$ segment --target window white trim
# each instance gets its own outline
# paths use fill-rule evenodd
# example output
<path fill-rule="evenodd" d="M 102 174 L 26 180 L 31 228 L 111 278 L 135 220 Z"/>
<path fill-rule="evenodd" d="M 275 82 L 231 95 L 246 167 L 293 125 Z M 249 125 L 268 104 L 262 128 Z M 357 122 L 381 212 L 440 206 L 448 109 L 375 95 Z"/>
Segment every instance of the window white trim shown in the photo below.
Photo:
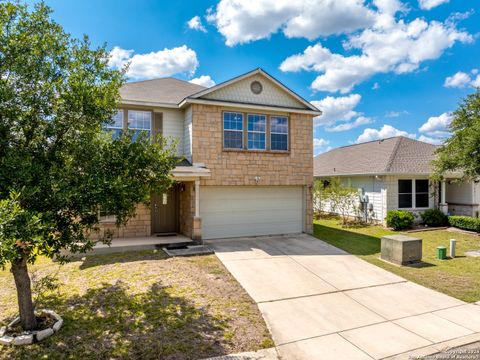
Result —
<path fill-rule="evenodd" d="M 269 127 L 270 133 L 269 131 L 270 140 L 269 138 L 270 150 L 273 151 L 280 151 L 278 152 L 285 151 L 289 151 L 290 147 L 289 144 L 289 118 L 288 116 L 278 115 L 270 115 L 269 118 Z M 285 149 L 272 149 L 272 134 L 282 135 L 286 135 L 287 137 L 287 148 Z M 285 133 L 281 133 L 272 131 L 272 117 L 275 118 L 285 118 L 287 123 L 287 132 Z"/>
<path fill-rule="evenodd" d="M 234 150 L 240 150 L 244 149 L 244 133 L 245 127 L 244 120 L 244 114 L 240 112 L 230 111 L 223 111 L 222 114 L 222 124 L 223 132 L 222 143 L 223 149 Z M 235 129 L 226 129 L 225 126 L 225 114 L 232 114 L 241 115 L 242 123 L 242 128 L 241 130 Z M 237 148 L 238 147 L 229 147 L 225 146 L 225 132 L 237 132 L 241 133 L 241 147 Z"/>
<path fill-rule="evenodd" d="M 426 207 L 417 207 L 416 204 L 416 181 L 419 180 L 423 180 L 428 181 L 428 189 L 430 189 L 430 183 L 429 179 L 421 178 L 398 178 L 397 181 L 397 209 L 402 210 L 425 210 L 430 208 L 431 200 L 430 191 L 427 192 L 428 198 L 428 206 Z M 399 188 L 399 181 L 411 181 L 412 185 L 412 193 L 411 191 L 412 200 L 411 202 L 412 206 L 410 207 L 399 207 L 400 203 L 399 198 L 400 194 L 411 194 L 409 193 L 400 193 Z M 418 194 L 425 194 L 425 192 L 421 192 Z"/>
<path fill-rule="evenodd" d="M 247 113 L 247 117 L 246 121 L 247 127 L 246 125 L 247 139 L 247 148 L 248 150 L 259 151 L 266 151 L 267 149 L 267 122 L 268 116 L 265 114 L 251 113 Z M 264 118 L 265 124 L 265 130 L 263 131 L 258 131 L 254 130 L 250 131 L 249 128 L 249 116 L 260 116 Z M 250 148 L 248 142 L 249 142 L 248 138 L 248 134 L 251 134 L 249 133 L 256 134 L 264 134 L 265 136 L 264 144 L 264 148 Z"/>

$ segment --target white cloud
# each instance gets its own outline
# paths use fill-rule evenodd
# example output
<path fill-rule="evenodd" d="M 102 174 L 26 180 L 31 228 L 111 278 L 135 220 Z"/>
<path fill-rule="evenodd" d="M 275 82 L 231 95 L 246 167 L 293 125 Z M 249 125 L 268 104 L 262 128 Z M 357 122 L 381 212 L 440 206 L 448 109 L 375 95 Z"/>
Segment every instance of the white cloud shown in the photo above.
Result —
<path fill-rule="evenodd" d="M 372 119 L 362 116 L 360 116 L 352 122 L 345 123 L 337 125 L 333 127 L 326 128 L 326 131 L 331 132 L 338 132 L 347 131 L 360 126 L 372 123 L 373 121 Z"/>
<path fill-rule="evenodd" d="M 471 84 L 473 87 L 480 88 L 480 75 L 477 75 L 476 79 L 471 82 Z"/>
<path fill-rule="evenodd" d="M 381 129 L 377 130 L 378 129 L 369 128 L 365 129 L 363 133 L 357 138 L 356 143 L 361 143 L 376 140 L 388 138 L 398 136 L 403 136 L 413 138 L 417 136 L 414 134 L 409 134 L 408 132 L 397 129 L 390 125 L 385 125 Z"/>
<path fill-rule="evenodd" d="M 420 141 L 421 141 L 435 145 L 439 145 L 443 143 L 444 139 L 440 138 L 434 138 L 422 135 L 417 139 Z"/>
<path fill-rule="evenodd" d="M 378 13 L 374 25 L 357 34 L 350 35 L 344 43 L 344 49 L 349 50 L 360 50 L 359 54 L 347 56 L 335 53 L 318 43 L 307 47 L 303 53 L 290 56 L 283 61 L 279 68 L 284 72 L 309 71 L 320 73 L 311 85 L 312 89 L 322 91 L 348 93 L 357 85 L 376 74 L 392 72 L 399 74 L 411 72 L 417 70 L 423 61 L 436 59 L 441 56 L 445 50 L 451 47 L 457 42 L 473 42 L 473 37 L 466 32 L 458 30 L 453 22 L 445 23 L 434 21 L 428 22 L 422 19 L 418 18 L 410 22 L 401 19 L 397 21 L 394 14 L 388 12 L 395 11 L 396 7 L 383 5 L 384 12 Z"/>
<path fill-rule="evenodd" d="M 429 10 L 433 8 L 442 4 L 447 3 L 450 1 L 448 0 L 418 0 L 420 8 L 425 10 Z"/>
<path fill-rule="evenodd" d="M 111 50 L 110 54 L 109 65 L 110 67 L 121 68 L 126 64 L 134 52 L 134 50 L 126 50 L 116 46 Z"/>
<path fill-rule="evenodd" d="M 399 117 L 403 115 L 409 115 L 409 112 L 405 110 L 401 111 L 387 111 L 384 116 L 386 118 L 395 118 Z"/>
<path fill-rule="evenodd" d="M 315 126 L 320 126 L 325 127 L 325 131 L 334 132 L 346 131 L 362 125 L 373 122 L 370 118 L 364 117 L 362 113 L 354 110 L 361 100 L 361 95 L 357 94 L 352 94 L 344 97 L 334 97 L 330 96 L 318 101 L 312 101 L 312 104 L 322 111 L 322 115 L 315 118 L 314 121 Z"/>
<path fill-rule="evenodd" d="M 201 18 L 197 15 L 190 19 L 187 23 L 187 25 L 190 29 L 204 32 L 206 33 L 207 31 L 203 24 L 202 23 Z"/>
<path fill-rule="evenodd" d="M 467 73 L 462 72 L 458 72 L 452 76 L 447 77 L 445 80 L 444 85 L 445 87 L 449 87 L 462 88 L 466 86 L 472 81 L 470 77 Z"/>
<path fill-rule="evenodd" d="M 453 75 L 446 78 L 444 84 L 445 87 L 456 88 L 464 88 L 467 86 L 476 87 L 480 87 L 480 75 L 477 75 L 479 70 L 475 69 L 471 70 L 472 77 L 468 74 L 464 72 L 459 71 Z M 475 74 L 477 76 L 475 79 Z"/>
<path fill-rule="evenodd" d="M 133 79 L 147 79 L 165 77 L 180 73 L 186 73 L 192 75 L 195 71 L 199 64 L 195 51 L 185 45 L 175 48 L 161 50 L 144 54 L 134 54 L 134 50 L 126 50 L 115 46 L 111 52 L 110 67 L 120 68 L 129 63 L 127 72 L 127 76 Z"/>
<path fill-rule="evenodd" d="M 189 82 L 206 87 L 211 87 L 215 85 L 216 84 L 214 80 L 208 75 L 202 75 L 202 76 L 195 78 L 191 79 Z"/>
<path fill-rule="evenodd" d="M 314 155 L 317 155 L 324 152 L 331 150 L 332 146 L 328 146 L 330 142 L 329 141 L 322 138 L 314 138 L 313 141 L 314 151 Z"/>
<path fill-rule="evenodd" d="M 221 0 L 216 7 L 207 12 L 207 20 L 213 23 L 224 37 L 228 46 L 245 43 L 265 38 L 280 30 L 288 37 L 304 37 L 311 40 L 323 36 L 350 32 L 371 25 L 374 20 L 374 11 L 365 6 L 364 0 L 294 0 Z"/>
<path fill-rule="evenodd" d="M 420 136 L 429 141 L 426 142 L 435 143 L 440 142 L 450 136 L 449 129 L 450 124 L 453 119 L 453 115 L 450 113 L 443 113 L 442 115 L 430 117 L 418 130 L 425 135 Z"/>

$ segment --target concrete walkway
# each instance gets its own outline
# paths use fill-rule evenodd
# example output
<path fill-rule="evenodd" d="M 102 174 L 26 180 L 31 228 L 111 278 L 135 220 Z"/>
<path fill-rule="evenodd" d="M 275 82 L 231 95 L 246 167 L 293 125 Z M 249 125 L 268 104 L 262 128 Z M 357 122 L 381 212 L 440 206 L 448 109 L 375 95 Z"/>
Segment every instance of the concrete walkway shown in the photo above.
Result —
<path fill-rule="evenodd" d="M 293 236 L 280 236 L 219 240 L 211 241 L 217 256 L 257 303 L 270 329 L 281 359 L 363 360 L 370 359 L 407 359 L 413 355 L 425 355 L 439 352 L 448 347 L 454 347 L 480 340 L 480 306 L 466 303 L 408 281 L 308 235 L 301 234 Z"/>

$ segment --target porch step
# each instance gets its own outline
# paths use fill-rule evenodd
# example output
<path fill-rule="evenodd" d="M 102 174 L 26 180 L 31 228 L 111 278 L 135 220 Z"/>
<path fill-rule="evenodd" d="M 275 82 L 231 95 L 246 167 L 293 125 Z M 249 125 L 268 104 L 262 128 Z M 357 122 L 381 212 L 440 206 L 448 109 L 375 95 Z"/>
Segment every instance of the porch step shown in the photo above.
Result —
<path fill-rule="evenodd" d="M 189 246 L 178 247 L 180 246 L 170 247 L 162 247 L 163 251 L 168 255 L 174 257 L 182 257 L 202 255 L 209 255 L 214 253 L 214 249 L 207 245 L 187 245 Z"/>

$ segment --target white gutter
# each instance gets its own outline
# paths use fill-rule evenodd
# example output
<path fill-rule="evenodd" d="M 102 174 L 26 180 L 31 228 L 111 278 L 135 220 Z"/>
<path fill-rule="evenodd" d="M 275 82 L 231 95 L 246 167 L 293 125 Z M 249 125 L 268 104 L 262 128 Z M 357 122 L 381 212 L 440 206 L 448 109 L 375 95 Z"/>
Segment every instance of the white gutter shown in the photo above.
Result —
<path fill-rule="evenodd" d="M 209 105 L 230 107 L 239 108 L 245 108 L 281 112 L 297 113 L 313 115 L 317 116 L 322 114 L 321 111 L 317 111 L 301 109 L 293 108 L 271 106 L 265 105 L 261 105 L 241 103 L 222 101 L 213 100 L 195 99 L 185 98 L 179 105 L 180 109 L 186 105 L 191 104 L 196 104 Z"/>

